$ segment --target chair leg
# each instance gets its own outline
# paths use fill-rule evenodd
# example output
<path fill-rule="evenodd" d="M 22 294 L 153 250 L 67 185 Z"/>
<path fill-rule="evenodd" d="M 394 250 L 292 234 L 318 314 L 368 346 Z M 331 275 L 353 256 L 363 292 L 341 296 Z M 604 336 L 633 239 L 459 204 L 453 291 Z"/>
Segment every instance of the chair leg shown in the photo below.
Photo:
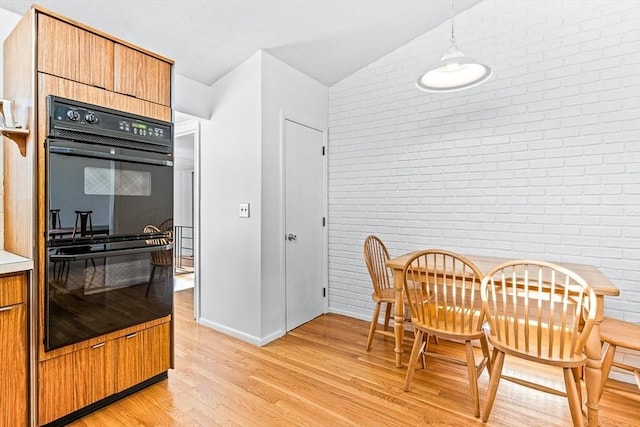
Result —
<path fill-rule="evenodd" d="M 492 361 L 488 343 L 486 336 L 482 336 L 480 339 L 481 346 L 483 355 L 485 361 L 488 374 L 489 374 L 490 377 L 492 373 Z"/>
<path fill-rule="evenodd" d="M 480 417 L 479 399 L 477 379 L 477 374 L 473 349 L 471 341 L 466 341 L 465 344 L 467 365 L 470 387 L 471 392 L 474 403 L 474 413 L 475 417 Z"/>
<path fill-rule="evenodd" d="M 599 398 L 601 397 L 607 380 L 610 373 L 616 350 L 616 346 L 608 343 L 607 348 L 604 355 L 602 359 L 601 369 L 602 373 L 601 383 L 599 393 Z"/>
<path fill-rule="evenodd" d="M 577 368 L 572 368 L 572 372 L 578 395 L 580 406 L 581 409 L 582 407 L 583 400 L 582 397 L 582 393 L 581 372 L 581 367 L 575 367 Z"/>
<path fill-rule="evenodd" d="M 423 334 L 423 344 L 421 345 L 420 356 L 421 356 L 422 368 L 423 370 L 426 369 L 426 355 L 428 351 L 429 341 L 431 335 L 427 334 Z M 437 336 L 433 335 L 435 336 L 433 337 L 437 339 Z"/>
<path fill-rule="evenodd" d="M 381 302 L 377 302 L 374 311 L 371 323 L 367 341 L 367 345 L 366 350 L 369 351 L 371 347 L 374 334 L 375 331 L 377 326 L 378 320 L 381 304 Z"/>
<path fill-rule="evenodd" d="M 90 260 L 92 264 L 94 270 L 96 270 L 96 267 L 95 262 L 93 258 L 90 259 Z M 88 261 L 86 258 L 85 260 L 85 269 L 86 269 L 88 265 Z"/>
<path fill-rule="evenodd" d="M 482 421 L 486 423 L 490 415 L 494 403 L 498 388 L 504 363 L 505 353 L 494 348 L 494 355 L 492 363 L 492 372 L 490 376 L 490 381 L 487 393 L 487 399 L 485 405 L 484 412 L 482 416 Z"/>
<path fill-rule="evenodd" d="M 579 397 L 576 386 L 573 368 L 563 368 L 563 370 L 565 385 L 569 402 L 570 410 L 574 427 L 584 427 L 584 422 Z"/>
<path fill-rule="evenodd" d="M 412 380 L 415 372 L 415 368 L 420 351 L 422 347 L 423 341 L 423 337 L 424 333 L 420 330 L 416 330 L 415 334 L 414 342 L 409 362 L 407 368 L 404 391 L 409 391 Z"/>
<path fill-rule="evenodd" d="M 68 261 L 63 263 L 63 272 L 66 267 L 66 272 L 64 275 L 64 282 L 67 283 L 68 281 L 69 274 L 70 268 L 70 261 Z"/>
<path fill-rule="evenodd" d="M 155 272 L 156 267 L 154 264 L 151 271 L 149 280 L 145 295 L 145 297 L 147 297 L 149 293 L 151 285 L 152 285 L 153 279 Z"/>
<path fill-rule="evenodd" d="M 384 329 L 386 332 L 389 328 L 389 323 L 391 315 L 391 311 L 392 303 L 387 302 L 386 305 L 385 320 L 384 325 Z"/>

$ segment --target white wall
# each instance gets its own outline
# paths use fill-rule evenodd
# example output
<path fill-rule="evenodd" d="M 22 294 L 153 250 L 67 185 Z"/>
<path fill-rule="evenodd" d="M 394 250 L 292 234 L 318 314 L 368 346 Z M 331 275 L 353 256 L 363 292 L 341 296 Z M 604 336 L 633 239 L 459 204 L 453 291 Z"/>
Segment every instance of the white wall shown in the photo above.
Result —
<path fill-rule="evenodd" d="M 174 75 L 175 92 L 175 110 L 187 114 L 197 117 L 207 119 L 211 116 L 211 103 L 212 91 L 211 87 L 177 74 Z"/>
<path fill-rule="evenodd" d="M 252 342 L 260 335 L 260 291 L 261 155 L 261 57 L 259 52 L 214 84 L 212 88 L 214 109 L 210 122 L 202 122 L 201 133 L 201 281 L 201 317 L 200 322 Z M 251 217 L 247 219 L 238 217 L 239 203 L 251 202 Z"/>
<path fill-rule="evenodd" d="M 0 94 L 3 94 L 3 66 L 4 62 L 3 53 L 3 43 L 6 38 L 16 26 L 21 17 L 20 15 L 1 9 L 0 10 L 0 41 L 3 41 L 0 45 Z M 4 249 L 4 212 L 3 214 L 4 187 L 3 183 L 0 186 L 0 249 Z M 0 149 L 0 182 L 2 182 L 3 172 L 3 150 Z M 14 144 L 10 140 L 8 143 Z M 5 138 L 2 138 L 4 143 Z M 4 98 L 1 95 L 0 98 Z"/>
<path fill-rule="evenodd" d="M 297 119 L 305 121 L 307 125 L 319 126 L 322 130 L 326 129 L 328 120 L 328 87 L 318 82 L 267 53 L 263 51 L 262 56 L 262 223 L 262 258 L 261 262 L 262 278 L 262 314 L 261 321 L 262 337 L 274 337 L 285 333 L 283 298 L 284 273 L 281 269 L 285 230 L 280 228 L 284 214 L 280 191 L 282 159 L 281 140 L 281 113 L 294 115 Z"/>
<path fill-rule="evenodd" d="M 264 344 L 284 334 L 283 287 L 281 221 L 284 214 L 280 197 L 281 162 L 282 158 L 280 129 L 281 111 L 304 118 L 326 128 L 328 116 L 328 88 L 264 52 L 258 52 L 246 62 L 213 85 L 213 113 L 209 124 L 203 123 L 201 133 L 201 218 L 202 222 L 201 277 L 201 323 L 256 344 Z M 238 204 L 242 202 L 250 202 L 250 219 L 238 218 Z M 242 308 L 242 316 L 237 315 Z"/>
<path fill-rule="evenodd" d="M 329 213 L 330 310 L 368 319 L 372 311 L 371 287 L 363 259 L 362 242 L 369 233 L 377 234 L 386 242 L 392 255 L 427 247 L 441 247 L 460 252 L 594 264 L 620 288 L 620 298 L 606 298 L 605 314 L 640 323 L 640 46 L 640 1 L 526 1 L 486 0 L 456 17 L 456 36 L 460 50 L 494 68 L 496 78 L 477 88 L 451 94 L 428 94 L 415 89 L 414 81 L 447 50 L 450 28 L 447 22 L 330 88 Z"/>

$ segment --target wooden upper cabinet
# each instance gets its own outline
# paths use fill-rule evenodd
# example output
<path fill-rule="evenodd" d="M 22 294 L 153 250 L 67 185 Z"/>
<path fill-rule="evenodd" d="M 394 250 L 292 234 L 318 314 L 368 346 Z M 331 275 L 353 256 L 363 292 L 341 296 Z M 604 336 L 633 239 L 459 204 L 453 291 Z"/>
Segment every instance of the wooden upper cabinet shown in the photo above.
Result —
<path fill-rule="evenodd" d="M 114 52 L 115 54 L 115 76 L 114 91 L 127 95 L 146 100 L 163 105 L 170 106 L 170 81 L 171 65 L 164 61 L 120 44 L 116 44 Z"/>
<path fill-rule="evenodd" d="M 114 42 L 110 40 L 44 14 L 38 14 L 38 71 L 112 91 L 114 86 Z"/>
<path fill-rule="evenodd" d="M 105 37 L 42 13 L 38 13 L 38 44 L 37 71 L 44 73 L 119 93 L 165 106 L 171 106 L 171 64 L 168 62 Z"/>

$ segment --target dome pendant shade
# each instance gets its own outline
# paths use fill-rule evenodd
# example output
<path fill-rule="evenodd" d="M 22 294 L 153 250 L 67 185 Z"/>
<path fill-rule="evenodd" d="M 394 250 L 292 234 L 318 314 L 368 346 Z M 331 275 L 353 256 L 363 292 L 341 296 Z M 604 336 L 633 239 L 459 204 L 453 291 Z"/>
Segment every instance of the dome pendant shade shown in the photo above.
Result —
<path fill-rule="evenodd" d="M 425 73 L 417 80 L 416 84 L 417 88 L 427 92 L 452 92 L 474 87 L 488 80 L 493 74 L 491 68 L 465 56 L 457 48 L 454 43 L 443 56 L 437 67 Z"/>
<path fill-rule="evenodd" d="M 456 43 L 454 25 L 454 1 L 451 0 L 451 46 L 443 56 L 437 66 L 424 74 L 417 80 L 416 84 L 417 88 L 427 92 L 452 92 L 470 88 L 478 85 L 488 80 L 493 74 L 491 68 L 465 56 L 457 47 Z"/>

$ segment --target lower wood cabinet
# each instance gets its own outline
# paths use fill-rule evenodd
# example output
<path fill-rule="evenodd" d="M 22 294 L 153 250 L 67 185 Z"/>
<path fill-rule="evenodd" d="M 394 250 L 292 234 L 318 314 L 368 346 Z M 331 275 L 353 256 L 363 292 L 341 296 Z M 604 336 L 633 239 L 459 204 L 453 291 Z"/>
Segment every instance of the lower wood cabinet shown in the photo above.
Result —
<path fill-rule="evenodd" d="M 0 276 L 0 348 L 2 352 L 0 359 L 0 426 L 6 427 L 27 426 L 27 368 L 26 333 L 27 329 L 26 316 L 25 293 L 27 284 L 26 279 L 26 272 L 18 275 L 10 275 Z"/>
<path fill-rule="evenodd" d="M 91 347 L 80 350 L 74 353 L 75 371 L 75 390 L 76 406 L 79 408 L 87 406 L 104 398 L 114 393 L 115 389 L 114 384 L 114 362 L 113 341 L 107 341 L 96 344 Z"/>
<path fill-rule="evenodd" d="M 102 342 L 64 355 L 40 362 L 39 367 L 39 410 L 38 425 L 46 424 L 116 393 L 121 392 L 154 376 L 166 371 L 170 368 L 170 323 L 164 323 L 123 336 Z"/>
<path fill-rule="evenodd" d="M 144 331 L 140 331 L 115 340 L 116 358 L 116 392 L 120 392 L 130 387 L 143 381 L 143 371 L 144 349 L 143 341 Z"/>
<path fill-rule="evenodd" d="M 115 340 L 116 352 L 116 392 L 122 391 L 145 380 L 168 370 L 170 366 L 170 354 L 169 347 L 170 333 L 169 322 L 148 329 L 119 338 Z"/>
<path fill-rule="evenodd" d="M 170 346 L 167 344 L 170 343 L 170 323 L 165 323 L 145 330 L 143 336 L 144 344 L 143 377 L 150 378 L 163 372 L 167 371 L 170 367 Z"/>
<path fill-rule="evenodd" d="M 74 354 L 70 353 L 39 363 L 39 369 L 38 382 L 39 386 L 38 411 L 38 424 L 41 425 L 48 423 L 74 411 L 78 408 L 75 402 L 74 371 Z"/>

